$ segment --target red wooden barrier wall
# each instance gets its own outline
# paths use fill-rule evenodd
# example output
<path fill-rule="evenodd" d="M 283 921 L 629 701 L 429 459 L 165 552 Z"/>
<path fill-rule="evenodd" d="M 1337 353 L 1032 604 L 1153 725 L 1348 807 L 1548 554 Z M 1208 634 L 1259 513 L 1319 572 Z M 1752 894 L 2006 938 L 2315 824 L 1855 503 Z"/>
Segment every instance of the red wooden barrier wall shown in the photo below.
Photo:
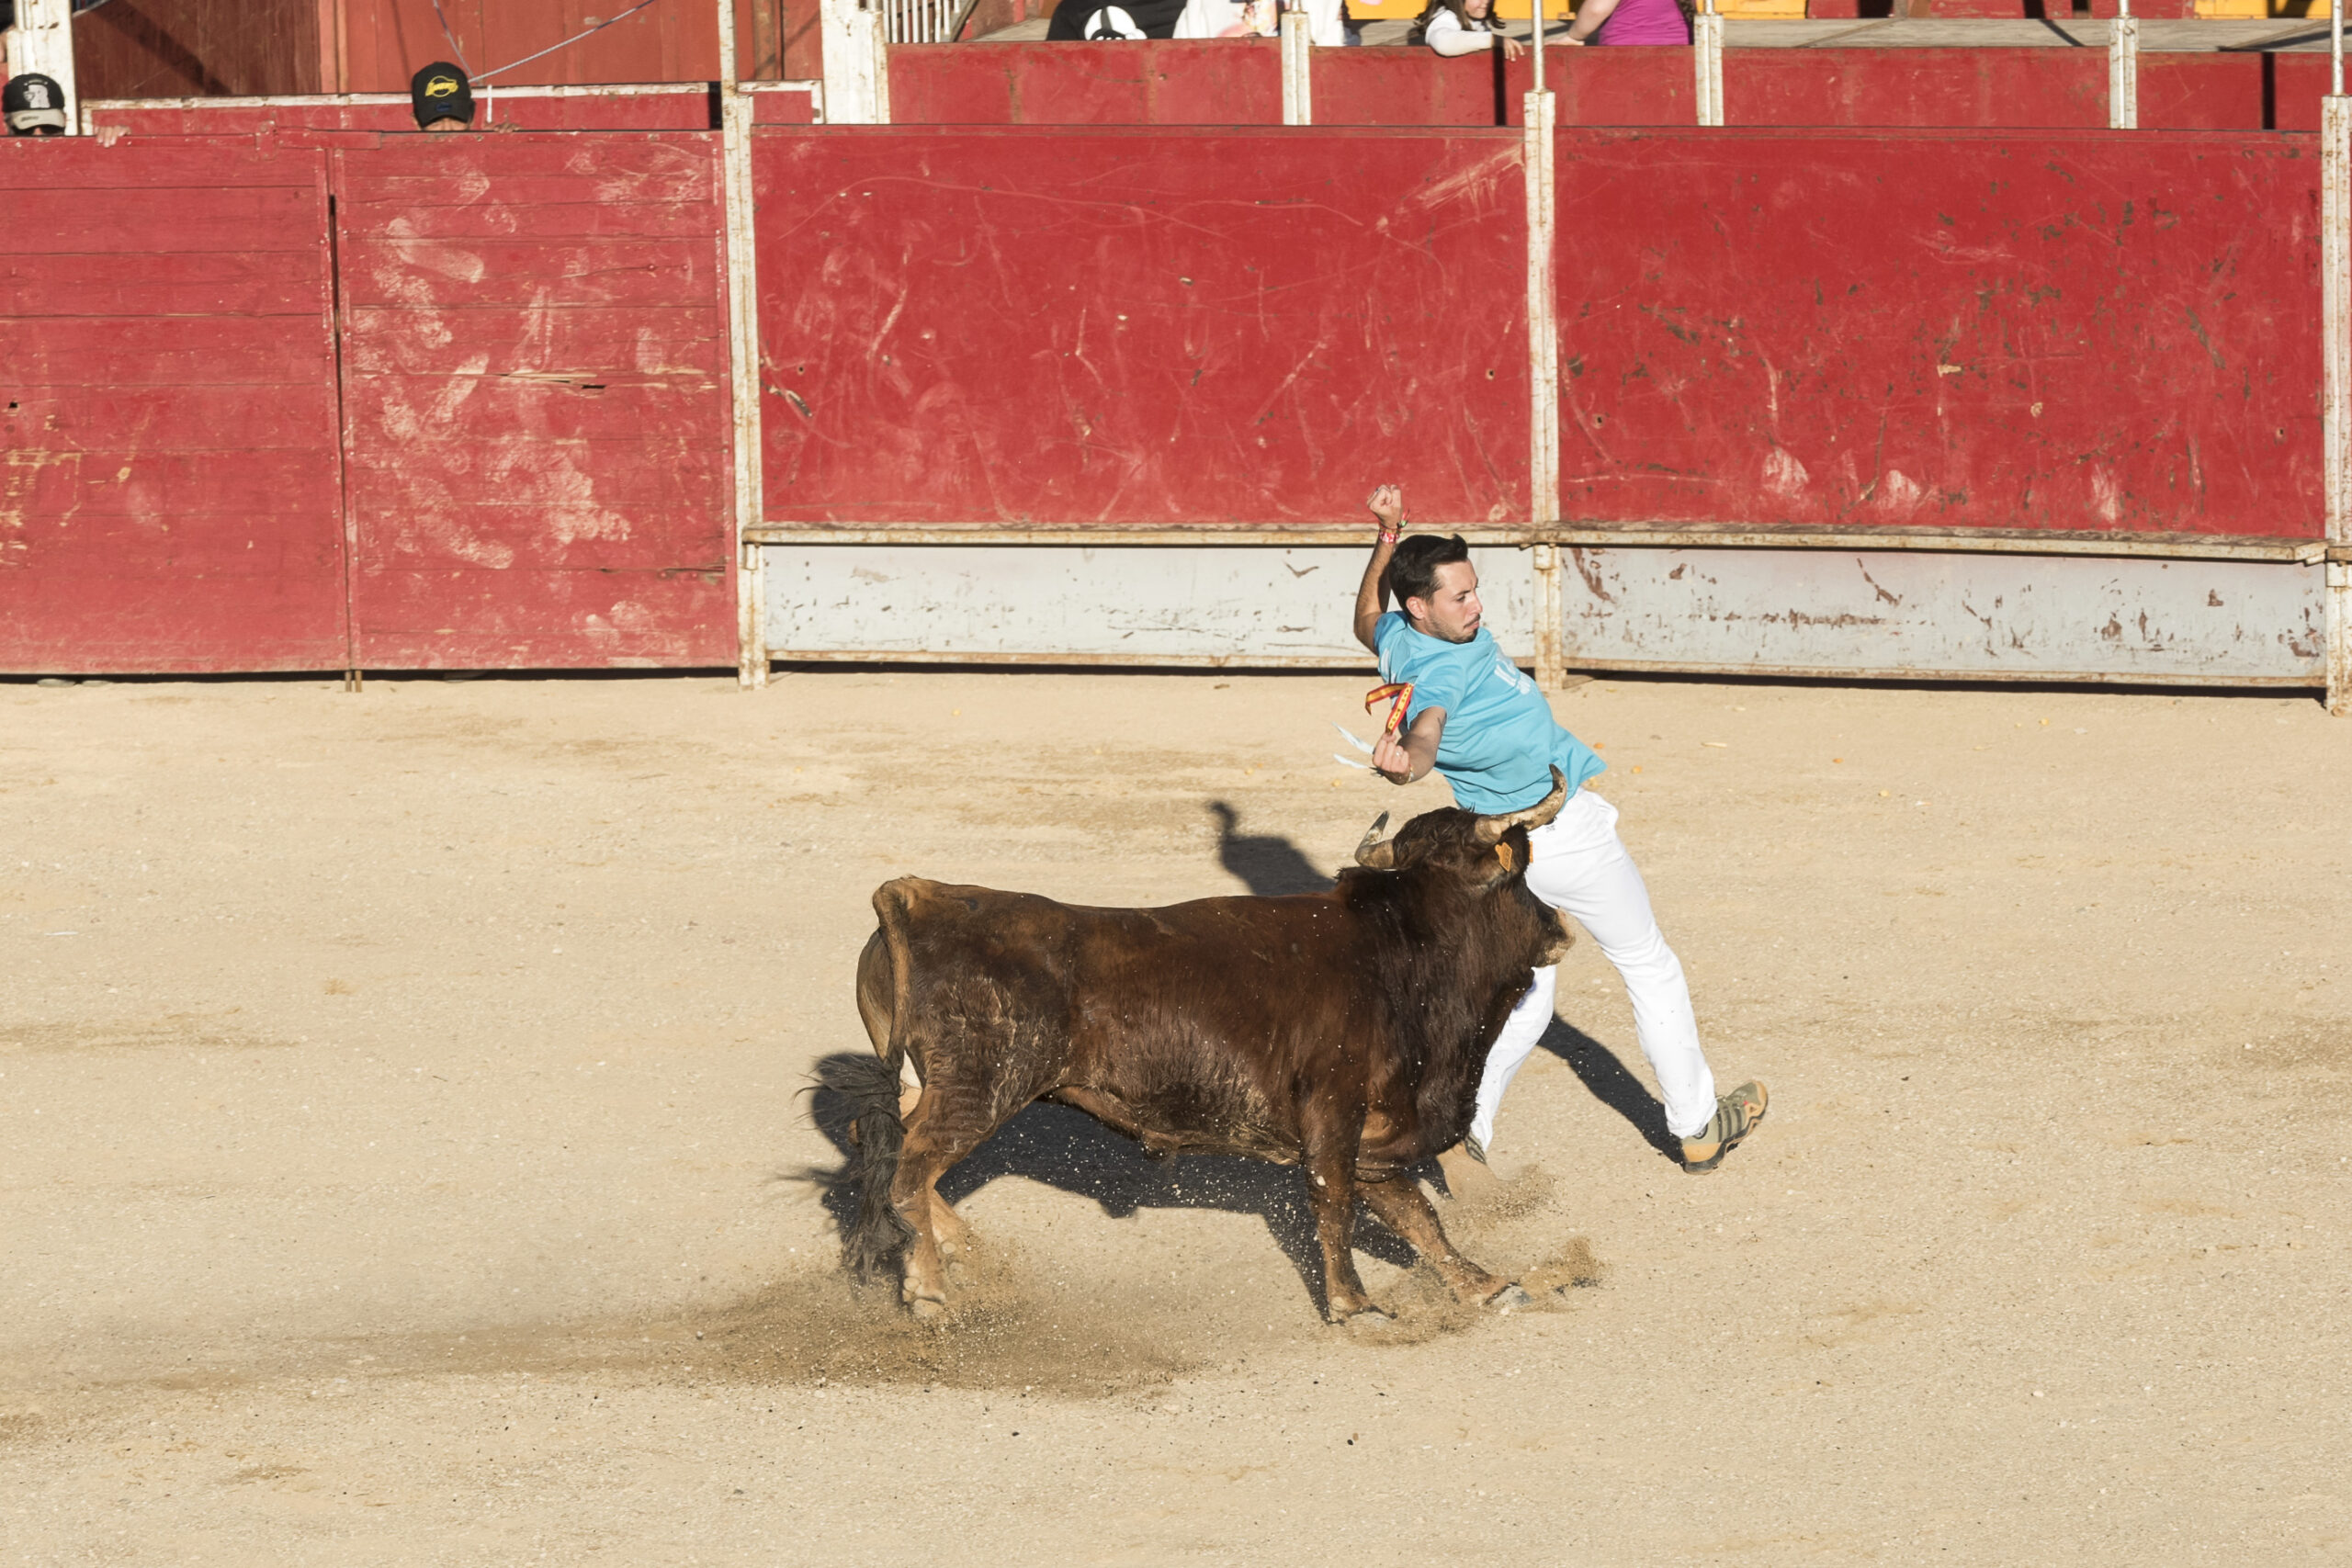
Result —
<path fill-rule="evenodd" d="M 1278 51 L 1271 41 L 1148 41 L 1109 48 L 1069 43 L 894 47 L 890 56 L 892 118 L 899 125 L 1277 125 L 1281 109 Z M 1731 127 L 2096 129 L 2107 125 L 2107 53 L 2100 48 L 1731 49 L 1724 59 L 1725 118 Z M 1457 127 L 1518 125 L 1532 62 L 1490 55 L 1444 60 L 1421 48 L 1317 50 L 1312 63 L 1312 116 L 1317 126 Z M 2143 52 L 2140 125 L 2150 130 L 2315 130 L 2328 70 L 2324 55 Z M 1561 126 L 1690 126 L 1696 121 L 1691 55 L 1682 49 L 1560 50 L 1547 53 L 1546 73 Z"/>
<path fill-rule="evenodd" d="M 345 592 L 323 158 L 317 152 L 257 146 L 249 140 L 108 150 L 89 142 L 0 141 L 0 208 L 8 217 L 0 268 L 0 669 L 41 671 L 336 669 L 345 666 Z"/>
<path fill-rule="evenodd" d="M 345 424 L 354 555 L 353 620 L 359 663 L 382 669 L 729 664 L 734 660 L 729 394 L 717 136 L 515 135 L 366 138 L 334 152 L 343 291 Z"/>
<path fill-rule="evenodd" d="M 772 522 L 983 522 L 998 525 L 1323 521 L 1359 513 L 1373 475 L 1404 481 L 1424 516 L 1508 522 L 1527 516 L 1524 202 L 1519 138 L 1509 133 L 938 130 L 839 128 L 820 132 L 760 131 L 754 146 L 763 302 L 766 514 Z"/>
<path fill-rule="evenodd" d="M 1719 131 L 1585 131 L 1560 139 L 1563 512 L 1585 520 L 2168 532 L 2314 536 L 2320 532 L 2318 159 L 2311 138 L 2267 135 L 2059 133 L 2030 142 L 1980 133 L 1844 135 Z"/>

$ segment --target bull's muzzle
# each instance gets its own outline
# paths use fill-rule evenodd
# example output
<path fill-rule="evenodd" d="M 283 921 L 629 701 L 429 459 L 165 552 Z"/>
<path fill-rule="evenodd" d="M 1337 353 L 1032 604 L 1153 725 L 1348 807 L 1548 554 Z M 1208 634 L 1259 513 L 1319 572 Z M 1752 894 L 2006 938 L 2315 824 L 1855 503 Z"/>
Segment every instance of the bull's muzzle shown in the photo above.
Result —
<path fill-rule="evenodd" d="M 1381 836 L 1389 819 L 1389 814 L 1383 811 L 1367 830 L 1355 852 L 1355 859 L 1360 865 L 1372 869 L 1391 870 L 1395 868 L 1396 848 L 1393 840 L 1382 841 Z"/>
<path fill-rule="evenodd" d="M 1482 846 L 1493 846 L 1514 828 L 1533 829 L 1550 823 L 1564 807 L 1568 792 L 1565 774 L 1555 766 L 1551 769 L 1553 787 L 1550 793 L 1535 805 L 1517 812 L 1479 818 L 1474 827 L 1475 840 Z"/>

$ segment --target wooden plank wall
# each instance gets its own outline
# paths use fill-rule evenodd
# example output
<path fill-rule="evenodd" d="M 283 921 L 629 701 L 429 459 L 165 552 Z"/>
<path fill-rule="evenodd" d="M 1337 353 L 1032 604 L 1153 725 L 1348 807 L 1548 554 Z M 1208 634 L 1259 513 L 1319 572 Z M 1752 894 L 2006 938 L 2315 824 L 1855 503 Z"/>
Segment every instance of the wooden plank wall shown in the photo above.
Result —
<path fill-rule="evenodd" d="M 6 246 L 0 253 L 0 669 L 47 673 L 345 668 L 347 654 L 324 161 L 320 152 L 237 141 L 191 140 L 108 150 L 92 141 L 0 141 L 0 208 L 8 214 Z"/>
<path fill-rule="evenodd" d="M 321 7 L 317 0 L 111 0 L 74 18 L 73 25 L 76 77 L 84 99 L 279 95 L 335 90 L 321 69 L 331 50 L 322 52 L 320 35 Z"/>
<path fill-rule="evenodd" d="M 766 517 L 780 522 L 1030 525 L 1321 523 L 1359 513 L 1374 473 L 1407 484 L 1420 516 L 1500 525 L 1527 518 L 1528 425 L 1522 141 L 1510 132 L 917 130 L 878 127 L 758 130 L 753 150 L 761 276 Z"/>
<path fill-rule="evenodd" d="M 2170 533 L 2315 538 L 2320 535 L 2319 162 L 2312 138 L 2276 133 L 2052 132 L 2027 141 L 1989 132 L 1641 131 L 1586 130 L 1562 134 L 1558 149 L 1558 225 L 1571 244 L 1560 274 L 1562 515 L 1578 522 Z"/>
<path fill-rule="evenodd" d="M 364 137 L 333 151 L 344 296 L 345 437 L 355 567 L 352 594 L 356 658 L 366 668 L 497 668 L 730 664 L 735 657 L 729 397 L 718 137 L 709 133 L 565 135 L 517 132 L 492 137 Z"/>

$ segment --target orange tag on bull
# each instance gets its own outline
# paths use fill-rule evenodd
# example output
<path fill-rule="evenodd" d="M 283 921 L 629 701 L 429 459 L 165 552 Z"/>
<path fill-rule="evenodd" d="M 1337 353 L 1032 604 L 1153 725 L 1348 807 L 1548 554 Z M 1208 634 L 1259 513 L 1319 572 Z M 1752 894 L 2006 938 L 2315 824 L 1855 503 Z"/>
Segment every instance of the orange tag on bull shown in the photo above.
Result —
<path fill-rule="evenodd" d="M 1384 726 L 1384 733 L 1392 737 L 1397 735 L 1403 727 L 1409 706 L 1414 689 L 1412 682 L 1385 683 L 1373 689 L 1365 697 L 1365 708 L 1369 714 L 1380 701 L 1394 699 Z"/>

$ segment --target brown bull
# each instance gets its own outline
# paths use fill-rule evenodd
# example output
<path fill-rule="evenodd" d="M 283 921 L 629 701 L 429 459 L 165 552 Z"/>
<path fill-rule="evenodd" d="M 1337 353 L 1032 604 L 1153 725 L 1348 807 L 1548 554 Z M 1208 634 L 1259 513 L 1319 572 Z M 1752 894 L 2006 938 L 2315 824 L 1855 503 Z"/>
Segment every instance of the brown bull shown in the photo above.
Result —
<path fill-rule="evenodd" d="M 860 958 L 857 999 L 877 1058 L 848 1081 L 864 1193 L 844 1237 L 844 1261 L 864 1274 L 903 1254 L 902 1297 L 920 1316 L 938 1316 L 946 1300 L 942 1258 L 963 1245 L 965 1229 L 934 1184 L 1023 1107 L 1041 1098 L 1075 1106 L 1158 1153 L 1223 1153 L 1305 1165 L 1325 1270 L 1327 1315 L 1336 1322 L 1374 1309 L 1354 1268 L 1350 1240 L 1356 1198 L 1431 1262 L 1458 1298 L 1492 1302 L 1513 1287 L 1455 1253 L 1409 1170 L 1465 1134 L 1487 1049 L 1538 965 L 1555 963 L 1570 941 L 1555 914 L 1525 888 L 1529 829 L 1552 820 L 1566 796 L 1558 773 L 1550 796 L 1521 813 L 1483 818 L 1453 807 L 1419 815 L 1383 843 L 1384 813 L 1330 892 L 1293 897 L 1211 898 L 1157 909 L 1072 908 L 1040 897 L 899 878 L 875 894 L 879 927 Z M 897 1094 L 902 1062 L 911 1061 L 922 1087 L 902 1121 Z"/>

